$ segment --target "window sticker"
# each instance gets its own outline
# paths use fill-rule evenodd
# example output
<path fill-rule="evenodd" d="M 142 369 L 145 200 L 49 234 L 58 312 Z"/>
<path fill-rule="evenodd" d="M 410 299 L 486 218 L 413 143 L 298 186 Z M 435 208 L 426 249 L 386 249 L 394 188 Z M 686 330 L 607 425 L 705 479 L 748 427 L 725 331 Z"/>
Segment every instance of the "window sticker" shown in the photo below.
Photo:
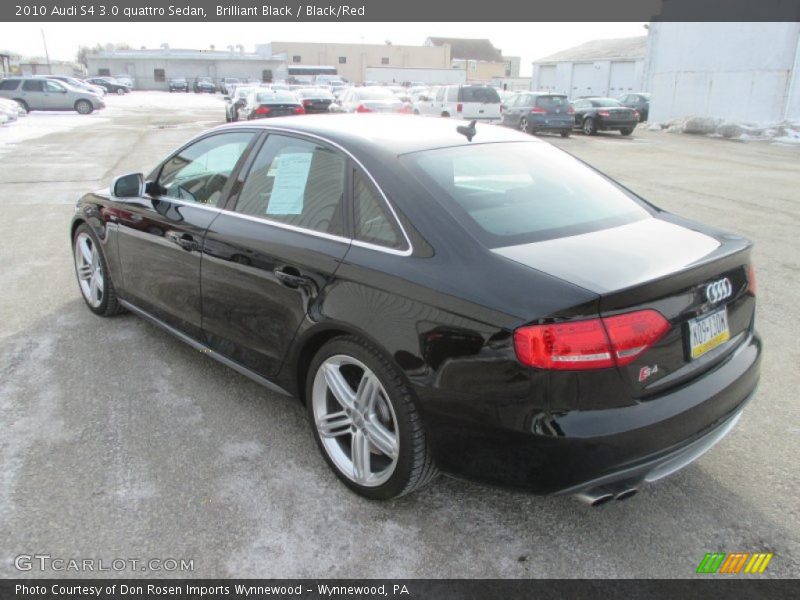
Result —
<path fill-rule="evenodd" d="M 303 208 L 304 196 L 313 154 L 309 153 L 287 153 L 280 155 L 280 160 L 277 166 L 277 174 L 275 178 L 270 198 L 266 210 L 266 214 L 277 215 L 297 215 L 302 213 Z"/>

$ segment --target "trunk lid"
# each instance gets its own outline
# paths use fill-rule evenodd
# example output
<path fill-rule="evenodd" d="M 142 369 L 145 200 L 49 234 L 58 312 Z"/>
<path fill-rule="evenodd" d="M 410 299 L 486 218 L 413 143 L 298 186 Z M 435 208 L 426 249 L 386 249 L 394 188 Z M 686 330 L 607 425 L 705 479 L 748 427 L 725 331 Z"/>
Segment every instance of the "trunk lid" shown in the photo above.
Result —
<path fill-rule="evenodd" d="M 598 311 L 603 317 L 647 309 L 657 310 L 669 321 L 671 328 L 662 338 L 629 365 L 618 369 L 634 398 L 646 398 L 700 375 L 721 361 L 746 338 L 752 326 L 755 300 L 748 290 L 747 270 L 749 265 L 751 244 L 742 238 L 705 229 L 672 216 L 645 219 L 624 225 L 579 235 L 495 249 L 496 253 L 599 294 Z M 723 329 L 727 323 L 727 342 Z"/>

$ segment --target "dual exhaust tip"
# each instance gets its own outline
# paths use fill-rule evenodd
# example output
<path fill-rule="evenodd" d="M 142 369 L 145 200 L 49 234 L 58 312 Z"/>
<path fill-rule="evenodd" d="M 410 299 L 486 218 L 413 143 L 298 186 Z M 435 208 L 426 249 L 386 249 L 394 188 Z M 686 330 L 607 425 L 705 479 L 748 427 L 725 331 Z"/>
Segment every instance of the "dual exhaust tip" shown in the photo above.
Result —
<path fill-rule="evenodd" d="M 587 504 L 594 507 L 602 505 L 614 500 L 621 501 L 632 497 L 638 492 L 638 488 L 626 486 L 616 487 L 617 488 L 607 487 L 599 487 L 575 494 L 578 499 Z"/>

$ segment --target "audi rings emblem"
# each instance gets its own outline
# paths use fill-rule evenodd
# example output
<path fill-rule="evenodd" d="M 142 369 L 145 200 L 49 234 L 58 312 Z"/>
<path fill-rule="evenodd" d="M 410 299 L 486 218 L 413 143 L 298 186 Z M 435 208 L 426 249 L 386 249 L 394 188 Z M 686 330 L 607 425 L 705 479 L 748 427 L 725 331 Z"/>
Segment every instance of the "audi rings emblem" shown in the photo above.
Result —
<path fill-rule="evenodd" d="M 731 296 L 733 291 L 731 281 L 727 277 L 720 280 L 713 282 L 706 286 L 705 293 L 707 300 L 713 304 L 720 302 Z"/>

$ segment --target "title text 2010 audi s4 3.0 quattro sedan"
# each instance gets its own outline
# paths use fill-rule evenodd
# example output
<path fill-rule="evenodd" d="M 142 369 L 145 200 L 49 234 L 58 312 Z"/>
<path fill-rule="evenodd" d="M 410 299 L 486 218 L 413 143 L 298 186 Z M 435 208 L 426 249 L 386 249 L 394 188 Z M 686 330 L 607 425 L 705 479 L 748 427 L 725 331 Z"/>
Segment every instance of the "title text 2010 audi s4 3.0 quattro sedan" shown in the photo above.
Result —
<path fill-rule="evenodd" d="M 343 483 L 368 498 L 386 499 L 410 492 L 430 482 L 439 471 L 543 494 L 574 494 L 594 504 L 629 497 L 642 485 L 683 467 L 714 445 L 734 426 L 758 382 L 761 344 L 754 330 L 755 286 L 748 240 L 662 211 L 566 153 L 522 133 L 498 127 L 396 115 L 324 115 L 235 124 L 212 129 L 177 150 L 146 176 L 134 174 L 117 177 L 110 189 L 86 195 L 78 202 L 70 232 L 79 287 L 91 311 L 105 317 L 127 308 L 273 390 L 296 396 L 304 403 L 322 456 Z"/>

